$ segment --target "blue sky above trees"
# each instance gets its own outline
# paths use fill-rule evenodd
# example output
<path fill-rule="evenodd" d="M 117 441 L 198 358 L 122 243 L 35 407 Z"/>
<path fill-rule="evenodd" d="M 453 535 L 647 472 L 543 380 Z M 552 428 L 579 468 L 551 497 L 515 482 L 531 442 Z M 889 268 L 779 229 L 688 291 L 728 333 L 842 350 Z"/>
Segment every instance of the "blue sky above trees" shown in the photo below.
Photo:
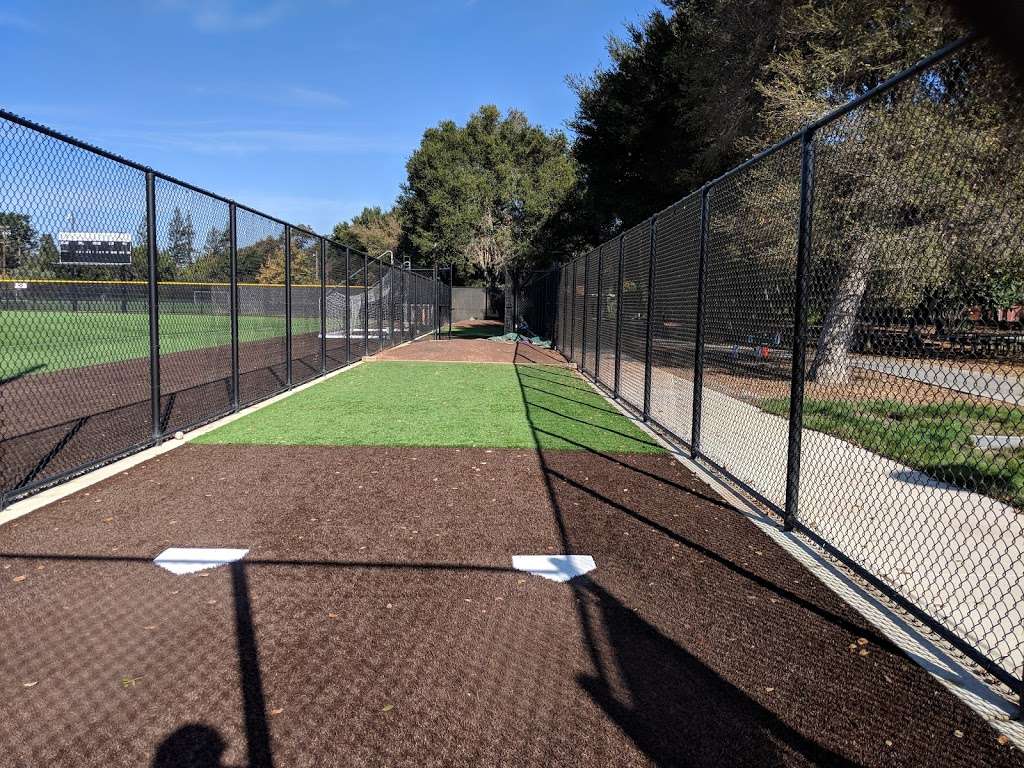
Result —
<path fill-rule="evenodd" d="M 386 3 L 355 0 L 287 0 L 257 3 L 225 0 L 137 0 L 133 2 L 72 3 L 8 0 L 0 10 L 0 61 L 6 76 L 0 103 L 8 109 L 292 221 L 307 223 L 324 232 L 368 205 L 389 206 L 398 193 L 407 157 L 417 146 L 424 129 L 447 117 L 462 122 L 483 103 L 519 109 L 547 129 L 563 128 L 577 100 L 563 80 L 567 74 L 588 73 L 606 60 L 606 36 L 658 6 L 657 0 L 551 0 L 514 3 L 479 0 Z"/>

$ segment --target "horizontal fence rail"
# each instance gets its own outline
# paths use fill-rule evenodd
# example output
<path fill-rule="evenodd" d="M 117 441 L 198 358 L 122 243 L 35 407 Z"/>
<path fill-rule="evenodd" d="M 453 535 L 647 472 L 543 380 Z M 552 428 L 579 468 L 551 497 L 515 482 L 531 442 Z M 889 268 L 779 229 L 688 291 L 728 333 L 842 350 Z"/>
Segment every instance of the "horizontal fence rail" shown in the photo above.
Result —
<path fill-rule="evenodd" d="M 586 375 L 752 499 L 822 546 L 1020 695 L 1024 665 L 1024 205 L 1024 128 L 1021 86 L 978 39 L 957 41 L 621 235 L 530 283 L 527 324 L 552 316 L 545 330 Z M 539 310 L 537 284 L 549 284 L 550 310 Z"/>
<path fill-rule="evenodd" d="M 21 496 L 143 448 L 314 379 L 362 357 L 425 334 L 436 325 L 435 281 L 248 207 L 0 110 L 0 507 Z"/>

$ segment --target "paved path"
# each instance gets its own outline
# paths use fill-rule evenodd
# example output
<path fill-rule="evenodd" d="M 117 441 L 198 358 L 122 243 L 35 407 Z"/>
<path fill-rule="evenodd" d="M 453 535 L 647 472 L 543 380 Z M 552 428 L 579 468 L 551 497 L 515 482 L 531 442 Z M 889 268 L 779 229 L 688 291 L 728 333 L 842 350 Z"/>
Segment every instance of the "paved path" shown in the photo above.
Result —
<path fill-rule="evenodd" d="M 854 365 L 859 368 L 876 371 L 927 384 L 965 393 L 1016 404 L 1024 399 L 1024 384 L 1015 373 L 1001 373 L 987 372 L 948 362 L 879 357 L 855 356 Z"/>
<path fill-rule="evenodd" d="M 1018 676 L 1024 667 L 1024 516 L 1008 504 L 937 481 L 920 472 L 829 435 L 807 429 L 803 435 L 800 521 Z M 779 506 L 784 502 L 788 421 L 706 387 L 703 396 L 702 452 Z M 652 411 L 661 423 L 681 435 L 688 435 L 692 382 L 655 367 L 652 384 Z"/>

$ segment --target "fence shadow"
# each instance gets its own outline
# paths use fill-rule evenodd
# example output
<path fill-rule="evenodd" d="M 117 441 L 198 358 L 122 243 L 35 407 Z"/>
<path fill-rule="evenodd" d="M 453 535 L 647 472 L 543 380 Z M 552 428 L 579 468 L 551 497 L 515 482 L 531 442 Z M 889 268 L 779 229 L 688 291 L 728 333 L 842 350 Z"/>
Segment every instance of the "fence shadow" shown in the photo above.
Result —
<path fill-rule="evenodd" d="M 853 762 L 796 731 L 771 711 L 721 676 L 633 610 L 590 576 L 573 579 L 569 584 L 574 593 L 578 619 L 594 672 L 577 678 L 581 688 L 653 763 L 662 766 L 695 765 L 774 765 L 783 762 L 783 749 L 795 751 L 811 761 L 834 766 L 854 766 Z M 571 531 L 572 510 L 564 509 L 555 482 L 567 482 L 607 503 L 599 492 L 555 469 L 542 447 L 542 434 L 552 434 L 538 428 L 531 415 L 534 406 L 529 397 L 529 388 L 516 366 L 524 409 L 533 435 L 548 500 L 556 520 L 562 553 L 577 554 Z M 754 574 L 705 547 L 702 553 L 752 578 Z M 640 513 L 615 503 L 616 511 L 650 524 Z M 637 472 L 638 480 L 652 480 L 651 473 Z M 661 533 L 681 538 L 664 527 L 654 526 Z M 766 580 L 755 577 L 765 586 L 784 592 Z M 630 465 L 608 456 L 622 468 Z"/>

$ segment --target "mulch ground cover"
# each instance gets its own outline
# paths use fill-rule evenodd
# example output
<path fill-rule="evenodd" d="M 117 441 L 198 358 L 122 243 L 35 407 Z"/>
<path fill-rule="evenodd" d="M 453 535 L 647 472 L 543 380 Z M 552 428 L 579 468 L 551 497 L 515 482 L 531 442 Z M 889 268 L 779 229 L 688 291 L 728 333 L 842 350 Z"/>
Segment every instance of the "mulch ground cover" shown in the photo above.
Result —
<path fill-rule="evenodd" d="M 0 688 L 6 705 L 0 723 L 0 766 L 161 766 L 736 765 L 1024 765 L 1020 753 L 879 636 L 863 620 L 668 455 L 498 449 L 187 445 L 0 528 Z M 168 574 L 149 561 L 167 546 L 248 547 L 243 564 L 185 576 Z M 512 554 L 593 554 L 598 569 L 568 585 L 510 570 Z"/>

